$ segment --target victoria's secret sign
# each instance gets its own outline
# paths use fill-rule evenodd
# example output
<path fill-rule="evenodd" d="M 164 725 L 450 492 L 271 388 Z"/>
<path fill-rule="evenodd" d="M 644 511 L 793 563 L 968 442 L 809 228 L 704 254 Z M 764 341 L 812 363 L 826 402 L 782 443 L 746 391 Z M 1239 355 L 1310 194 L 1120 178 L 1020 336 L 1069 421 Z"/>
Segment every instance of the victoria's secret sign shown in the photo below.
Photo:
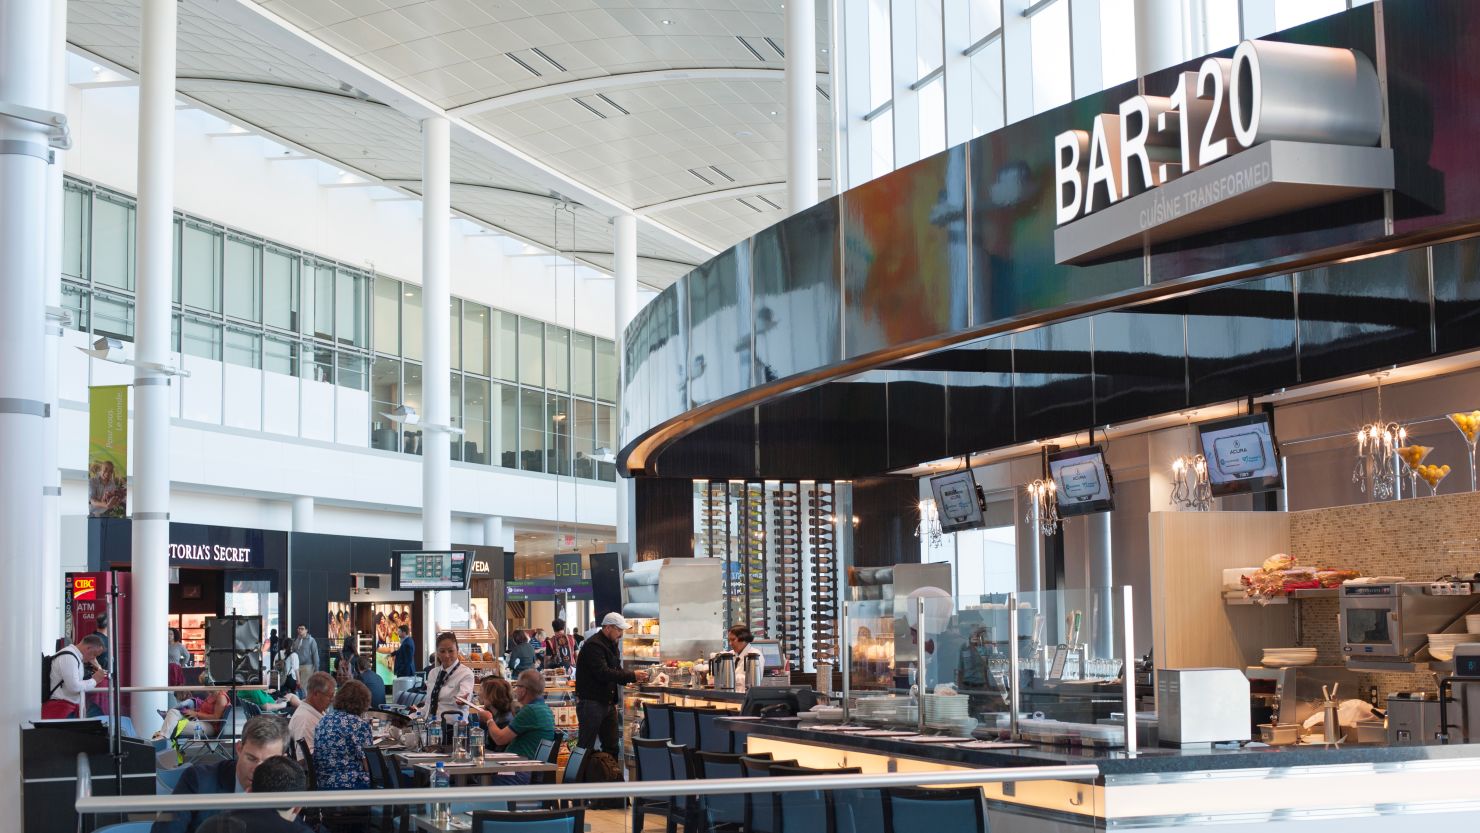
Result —
<path fill-rule="evenodd" d="M 256 562 L 255 551 L 250 547 L 244 547 L 202 544 L 172 544 L 168 546 L 170 564 L 182 566 L 203 564 L 250 566 Z"/>

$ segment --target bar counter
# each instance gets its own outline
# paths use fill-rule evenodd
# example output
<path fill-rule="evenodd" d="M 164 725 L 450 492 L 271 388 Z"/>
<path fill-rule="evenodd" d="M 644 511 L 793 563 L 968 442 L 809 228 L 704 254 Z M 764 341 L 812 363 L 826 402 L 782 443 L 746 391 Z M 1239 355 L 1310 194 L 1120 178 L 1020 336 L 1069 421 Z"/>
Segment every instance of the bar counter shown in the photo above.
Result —
<path fill-rule="evenodd" d="M 1173 829 L 1210 824 L 1258 822 L 1268 828 L 1260 833 L 1326 830 L 1391 832 L 1395 816 L 1422 813 L 1425 832 L 1474 830 L 1475 813 L 1480 811 L 1480 744 L 1443 746 L 1288 746 L 1233 749 L 1193 748 L 1151 748 L 1129 756 L 1124 750 L 1035 745 L 1016 749 L 978 750 L 801 728 L 795 720 L 720 720 L 737 738 L 736 750 L 764 752 L 811 767 L 857 766 L 867 773 L 1094 763 L 1102 773 L 1095 783 L 1051 781 L 1013 785 L 983 784 L 995 829 L 1017 831 L 1124 828 Z"/>
<path fill-rule="evenodd" d="M 672 703 L 676 705 L 704 705 L 731 704 L 738 708 L 746 700 L 746 692 L 740 691 L 673 686 L 641 685 L 638 690 L 643 694 L 660 696 L 665 703 Z"/>

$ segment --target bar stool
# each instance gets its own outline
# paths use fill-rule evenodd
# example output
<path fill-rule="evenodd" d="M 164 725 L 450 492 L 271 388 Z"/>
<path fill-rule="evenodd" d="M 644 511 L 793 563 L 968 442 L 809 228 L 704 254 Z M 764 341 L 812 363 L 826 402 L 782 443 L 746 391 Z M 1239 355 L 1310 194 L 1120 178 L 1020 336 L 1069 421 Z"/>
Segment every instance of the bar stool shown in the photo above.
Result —
<path fill-rule="evenodd" d="M 745 821 L 744 826 L 747 833 L 774 833 L 775 795 L 769 791 L 757 790 L 745 793 Z M 770 777 L 772 766 L 797 766 L 798 762 L 794 759 L 781 761 L 775 761 L 752 756 L 745 756 L 740 759 L 747 777 Z"/>
<path fill-rule="evenodd" d="M 837 833 L 836 815 L 832 791 L 818 790 L 776 792 L 774 799 L 774 819 L 772 829 L 773 833 Z M 861 774 L 861 769 L 857 767 L 847 767 L 830 769 L 816 769 L 798 766 L 774 765 L 769 769 L 772 777 L 791 777 L 812 775 Z M 935 827 L 934 830 L 951 829 Z"/>
<path fill-rule="evenodd" d="M 672 707 L 665 704 L 648 703 L 644 705 L 644 719 L 640 736 L 646 738 L 672 738 Z"/>

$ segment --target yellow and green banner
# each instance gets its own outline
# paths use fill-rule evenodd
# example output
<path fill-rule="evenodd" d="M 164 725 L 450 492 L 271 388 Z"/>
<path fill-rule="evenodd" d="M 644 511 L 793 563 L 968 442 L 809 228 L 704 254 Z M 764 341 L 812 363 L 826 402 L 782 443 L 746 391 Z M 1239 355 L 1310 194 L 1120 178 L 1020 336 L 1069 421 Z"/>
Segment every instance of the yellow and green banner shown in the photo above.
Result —
<path fill-rule="evenodd" d="M 127 483 L 128 385 L 90 387 L 89 403 L 90 423 L 89 476 L 89 515 L 93 517 L 124 517 L 126 513 Z"/>

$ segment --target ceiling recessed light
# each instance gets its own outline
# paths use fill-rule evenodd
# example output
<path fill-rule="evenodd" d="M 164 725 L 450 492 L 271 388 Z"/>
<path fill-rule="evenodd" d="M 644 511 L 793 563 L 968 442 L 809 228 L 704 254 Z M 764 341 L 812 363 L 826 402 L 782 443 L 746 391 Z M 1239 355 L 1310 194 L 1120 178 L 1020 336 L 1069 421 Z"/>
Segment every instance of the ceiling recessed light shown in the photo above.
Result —
<path fill-rule="evenodd" d="M 829 52 L 828 48 L 823 48 L 822 47 L 821 52 L 825 54 Z"/>
<path fill-rule="evenodd" d="M 774 111 L 769 111 L 769 115 L 774 116 L 778 115 L 778 112 L 773 110 Z"/>
<path fill-rule="evenodd" d="M 664 25 L 673 25 L 674 20 L 668 19 L 664 19 L 660 21 Z"/>
<path fill-rule="evenodd" d="M 739 130 L 735 131 L 734 135 L 739 138 L 748 138 L 754 135 L 752 131 L 746 130 Z"/>
<path fill-rule="evenodd" d="M 93 65 L 91 68 L 93 73 L 101 73 L 104 69 L 99 65 Z"/>

